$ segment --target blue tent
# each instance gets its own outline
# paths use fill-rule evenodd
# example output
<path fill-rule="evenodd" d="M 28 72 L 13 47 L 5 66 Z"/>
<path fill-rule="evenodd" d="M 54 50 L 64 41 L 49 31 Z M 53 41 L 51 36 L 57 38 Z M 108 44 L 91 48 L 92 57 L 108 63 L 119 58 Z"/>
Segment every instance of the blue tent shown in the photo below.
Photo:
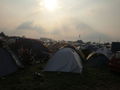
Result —
<path fill-rule="evenodd" d="M 15 62 L 10 54 L 6 49 L 0 48 L 0 76 L 4 76 L 12 73 L 16 71 L 18 68 Z"/>

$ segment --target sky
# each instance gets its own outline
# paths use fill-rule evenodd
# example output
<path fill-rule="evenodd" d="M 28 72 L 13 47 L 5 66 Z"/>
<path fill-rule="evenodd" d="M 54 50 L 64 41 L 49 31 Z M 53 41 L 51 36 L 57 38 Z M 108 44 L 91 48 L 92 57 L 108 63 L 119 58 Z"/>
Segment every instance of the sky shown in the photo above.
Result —
<path fill-rule="evenodd" d="M 4 32 L 8 35 L 13 36 L 24 36 L 32 38 L 37 38 L 44 37 L 51 38 L 57 40 L 76 40 L 81 39 L 84 41 L 96 41 L 96 42 L 100 40 L 104 42 L 105 41 L 119 41 L 120 39 L 120 9 L 120 0 L 0 0 L 0 32 Z"/>

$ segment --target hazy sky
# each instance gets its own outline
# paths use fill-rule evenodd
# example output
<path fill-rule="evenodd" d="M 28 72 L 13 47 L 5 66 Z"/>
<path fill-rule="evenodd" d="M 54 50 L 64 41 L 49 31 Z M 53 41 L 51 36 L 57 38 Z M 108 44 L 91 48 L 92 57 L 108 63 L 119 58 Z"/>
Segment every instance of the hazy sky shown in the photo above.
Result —
<path fill-rule="evenodd" d="M 4 0 L 0 0 L 0 31 L 2 31 L 9 35 L 16 35 L 29 37 L 34 38 L 46 37 L 51 38 L 58 40 L 64 39 L 65 40 L 75 40 L 79 39 L 79 34 L 83 40 L 88 41 L 97 41 L 101 38 L 101 41 L 113 41 L 120 40 L 120 0 Z M 48 4 L 43 3 L 46 1 L 47 3 Z"/>

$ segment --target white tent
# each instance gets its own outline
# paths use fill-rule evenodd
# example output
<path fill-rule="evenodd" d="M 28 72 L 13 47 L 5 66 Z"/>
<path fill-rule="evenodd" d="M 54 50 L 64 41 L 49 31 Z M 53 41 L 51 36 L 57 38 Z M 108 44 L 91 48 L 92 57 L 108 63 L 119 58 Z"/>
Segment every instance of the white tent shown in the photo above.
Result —
<path fill-rule="evenodd" d="M 57 52 L 56 53 L 48 62 L 45 68 L 44 67 L 44 71 L 53 71 L 64 72 L 68 72 L 81 73 L 83 68 L 82 63 L 82 61 L 78 54 L 77 55 L 76 51 L 70 48 L 63 48 L 61 49 Z"/>

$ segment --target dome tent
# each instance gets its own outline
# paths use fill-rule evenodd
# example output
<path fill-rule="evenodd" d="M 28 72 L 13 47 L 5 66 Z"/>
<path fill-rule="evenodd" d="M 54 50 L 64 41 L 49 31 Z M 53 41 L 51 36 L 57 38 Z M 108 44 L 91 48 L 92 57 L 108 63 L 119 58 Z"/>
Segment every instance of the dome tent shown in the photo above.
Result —
<path fill-rule="evenodd" d="M 100 68 L 106 66 L 108 64 L 109 58 L 108 60 L 107 56 L 103 55 L 105 54 L 97 53 L 94 52 L 90 54 L 87 58 L 86 66 L 87 65 L 91 67 L 96 67 Z"/>
<path fill-rule="evenodd" d="M 6 42 L 2 40 L 0 40 L 0 77 L 5 76 L 12 73 L 17 71 L 18 68 L 24 68 L 24 67 L 21 62 L 20 62 L 18 58 L 15 54 L 16 53 L 12 53 L 14 52 L 9 48 L 8 44 L 6 44 Z"/>
<path fill-rule="evenodd" d="M 68 47 L 64 47 L 66 48 L 63 48 L 56 52 L 54 56 L 49 60 L 45 68 L 44 67 L 44 71 L 49 71 L 64 72 L 70 72 L 77 73 L 81 73 L 83 68 L 82 63 L 82 62 L 81 58 L 80 58 L 78 53 L 73 49 Z"/>

